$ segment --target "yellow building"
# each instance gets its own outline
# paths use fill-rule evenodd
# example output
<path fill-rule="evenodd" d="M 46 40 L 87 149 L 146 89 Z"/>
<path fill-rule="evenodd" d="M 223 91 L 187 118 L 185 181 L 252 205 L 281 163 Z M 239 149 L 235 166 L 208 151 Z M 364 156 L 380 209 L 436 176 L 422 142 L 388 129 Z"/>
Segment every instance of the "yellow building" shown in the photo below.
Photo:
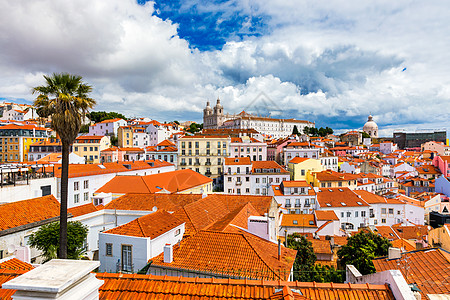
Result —
<path fill-rule="evenodd" d="M 321 172 L 323 169 L 320 160 L 316 159 L 300 157 L 295 157 L 288 162 L 288 168 L 290 175 L 291 180 L 296 181 L 300 180 L 305 182 L 306 178 L 307 171 L 314 172 Z"/>
<path fill-rule="evenodd" d="M 90 136 L 87 135 L 83 136 L 78 136 L 73 145 L 73 153 L 85 158 L 87 163 L 100 164 L 100 151 L 109 148 L 111 145 L 109 136 Z"/>
<path fill-rule="evenodd" d="M 178 144 L 178 169 L 190 169 L 196 171 L 196 172 L 211 178 L 219 178 L 223 172 L 223 167 L 224 159 L 229 155 L 229 145 L 232 139 L 227 135 L 195 135 L 193 136 L 185 136 L 179 139 Z"/>
<path fill-rule="evenodd" d="M 445 223 L 442 227 L 436 228 L 428 232 L 428 240 L 431 246 L 434 247 L 440 247 L 446 251 L 450 251 L 450 225 Z"/>
<path fill-rule="evenodd" d="M 357 179 L 354 174 L 344 173 L 335 172 L 330 170 L 325 171 L 317 172 L 307 172 L 306 177 L 306 181 L 314 187 L 325 188 L 332 188 L 347 187 L 353 191 L 357 186 Z"/>
<path fill-rule="evenodd" d="M 0 162 L 24 162 L 29 161 L 28 156 L 30 145 L 38 141 L 43 141 L 47 139 L 49 135 L 48 129 L 31 125 L 24 125 L 8 124 L 0 127 Z"/>
<path fill-rule="evenodd" d="M 118 146 L 122 148 L 125 147 L 133 147 L 133 130 L 131 126 L 122 126 L 118 128 Z"/>

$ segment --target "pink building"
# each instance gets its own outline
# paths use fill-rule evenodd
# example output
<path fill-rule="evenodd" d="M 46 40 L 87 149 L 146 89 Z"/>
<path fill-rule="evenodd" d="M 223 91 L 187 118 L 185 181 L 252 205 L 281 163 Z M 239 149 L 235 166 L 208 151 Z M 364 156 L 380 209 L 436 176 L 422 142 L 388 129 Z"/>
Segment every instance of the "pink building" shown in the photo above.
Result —
<path fill-rule="evenodd" d="M 440 172 L 445 176 L 450 176 L 450 156 L 435 156 L 433 160 L 433 165 L 438 168 L 439 168 Z"/>

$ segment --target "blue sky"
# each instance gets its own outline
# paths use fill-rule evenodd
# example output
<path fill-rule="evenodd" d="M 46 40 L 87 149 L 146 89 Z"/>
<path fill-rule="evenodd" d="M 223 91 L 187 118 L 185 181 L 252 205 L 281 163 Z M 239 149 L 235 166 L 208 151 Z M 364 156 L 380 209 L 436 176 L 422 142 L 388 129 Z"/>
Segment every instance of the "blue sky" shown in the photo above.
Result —
<path fill-rule="evenodd" d="M 258 0 L 202 1 L 198 0 L 141 2 L 134 0 L 60 0 L 57 5 L 51 0 L 30 2 L 8 1 L 0 13 L 0 99 L 32 102 L 31 87 L 43 83 L 42 75 L 54 72 L 68 72 L 78 74 L 94 87 L 93 97 L 98 101 L 97 110 L 117 111 L 130 116 L 144 116 L 162 121 L 179 120 L 202 121 L 202 111 L 207 101 L 214 102 L 219 96 L 226 112 L 235 113 L 244 109 L 251 110 L 250 104 L 263 92 L 276 105 L 276 109 L 266 105 L 262 114 L 315 121 L 318 126 L 328 126 L 338 130 L 360 129 L 370 113 L 379 125 L 381 134 L 390 135 L 394 129 L 440 129 L 449 127 L 448 117 L 450 98 L 450 41 L 447 37 L 450 30 L 450 5 L 448 1 L 423 2 L 403 0 L 395 1 L 381 0 L 370 4 L 355 0 L 340 1 L 268 1 Z"/>

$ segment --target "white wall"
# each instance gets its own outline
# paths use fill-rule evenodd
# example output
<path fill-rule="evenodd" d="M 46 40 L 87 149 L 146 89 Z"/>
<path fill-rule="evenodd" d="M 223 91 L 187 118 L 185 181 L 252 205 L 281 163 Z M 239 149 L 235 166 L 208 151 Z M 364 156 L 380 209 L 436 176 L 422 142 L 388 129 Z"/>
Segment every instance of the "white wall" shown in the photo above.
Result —
<path fill-rule="evenodd" d="M 50 177 L 52 178 L 33 179 L 29 180 L 29 184 L 22 185 L 16 184 L 16 186 L 3 186 L 3 188 L 0 188 L 0 203 L 7 203 L 25 200 L 42 196 L 42 192 L 41 187 L 51 185 L 51 192 L 56 198 L 57 192 L 57 177 Z"/>

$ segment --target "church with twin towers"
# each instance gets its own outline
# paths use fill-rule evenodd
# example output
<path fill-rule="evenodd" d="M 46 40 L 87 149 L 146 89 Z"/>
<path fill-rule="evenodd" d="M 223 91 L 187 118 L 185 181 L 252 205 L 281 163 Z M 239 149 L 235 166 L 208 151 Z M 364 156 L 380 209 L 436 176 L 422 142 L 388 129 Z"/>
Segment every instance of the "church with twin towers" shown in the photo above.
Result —
<path fill-rule="evenodd" d="M 216 104 L 212 109 L 209 101 L 207 101 L 206 106 L 203 111 L 203 129 L 254 129 L 260 133 L 275 138 L 283 138 L 291 135 L 295 125 L 300 133 L 306 127 L 315 127 L 315 123 L 309 121 L 292 119 L 283 119 L 259 116 L 248 113 L 244 111 L 237 114 L 224 113 L 224 108 L 221 103 L 220 99 L 217 99 Z"/>

